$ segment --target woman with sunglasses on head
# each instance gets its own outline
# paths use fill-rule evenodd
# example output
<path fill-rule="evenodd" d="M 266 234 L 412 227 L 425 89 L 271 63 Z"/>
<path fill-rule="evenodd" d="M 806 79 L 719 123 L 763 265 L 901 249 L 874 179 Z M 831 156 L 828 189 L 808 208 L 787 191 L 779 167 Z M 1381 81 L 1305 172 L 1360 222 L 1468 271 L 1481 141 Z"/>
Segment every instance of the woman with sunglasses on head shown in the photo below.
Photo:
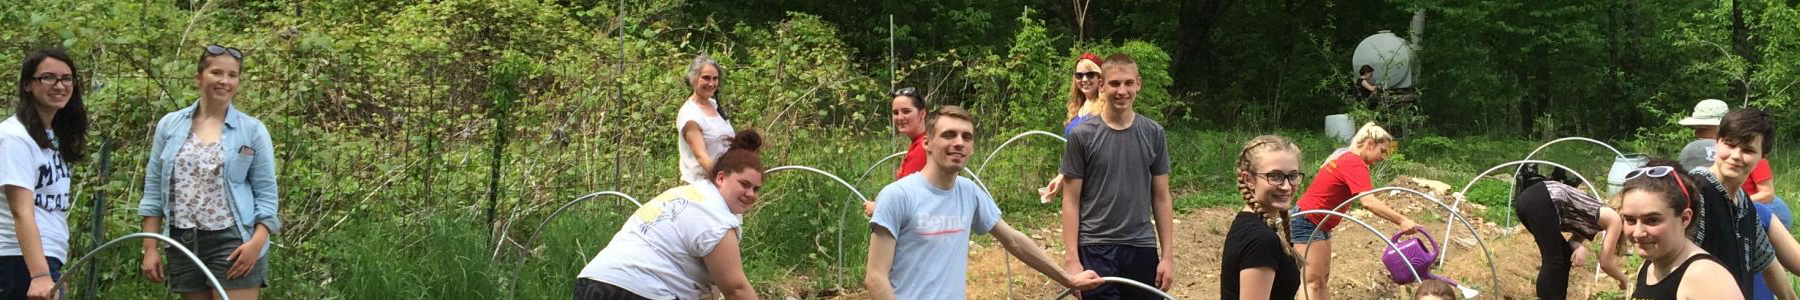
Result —
<path fill-rule="evenodd" d="M 1680 299 L 1744 299 L 1730 272 L 1715 257 L 1690 240 L 1688 233 L 1694 223 L 1694 209 L 1698 189 L 1686 175 L 1676 171 L 1672 161 L 1651 162 L 1648 167 L 1629 172 L 1621 192 L 1622 204 L 1619 212 L 1624 235 L 1637 246 L 1646 261 L 1637 274 L 1637 280 L 1630 296 L 1631 299 L 1669 300 Z"/>
<path fill-rule="evenodd" d="M 236 109 L 233 103 L 240 86 L 240 74 L 243 55 L 238 49 L 209 44 L 199 58 L 195 81 L 199 88 L 199 99 L 191 106 L 165 115 L 157 125 L 145 172 L 144 195 L 139 206 L 145 232 L 161 232 L 177 241 L 200 258 L 205 265 L 195 265 L 190 259 L 170 257 L 165 266 L 156 240 L 146 240 L 141 272 L 152 282 L 165 282 L 185 299 L 221 299 L 204 274 L 213 275 L 232 300 L 257 299 L 261 287 L 267 287 L 268 260 L 266 256 L 270 240 L 282 227 L 277 215 L 279 203 L 273 147 L 268 129 L 261 121 Z"/>
<path fill-rule="evenodd" d="M 898 133 L 908 138 L 911 142 L 906 154 L 902 157 L 901 166 L 896 170 L 895 178 L 898 179 L 919 171 L 924 168 L 926 159 L 923 144 L 925 134 L 924 121 L 927 113 L 925 100 L 914 87 L 905 87 L 891 93 L 891 119 Z"/>
<path fill-rule="evenodd" d="M 679 134 L 678 145 L 680 174 L 683 181 L 691 183 L 707 180 L 706 170 L 711 169 L 716 159 L 728 149 L 727 141 L 736 131 L 727 119 L 716 98 L 722 79 L 723 70 L 715 60 L 704 54 L 700 54 L 688 65 L 685 82 L 692 92 L 684 101 L 678 112 L 676 124 Z"/>
<path fill-rule="evenodd" d="M 1622 226 L 1618 212 L 1593 196 L 1564 181 L 1563 172 L 1553 172 L 1550 178 L 1540 175 L 1537 164 L 1526 164 L 1517 177 L 1517 186 L 1524 186 L 1515 197 L 1513 208 L 1521 223 L 1533 237 L 1540 254 L 1541 262 L 1536 283 L 1536 295 L 1541 299 L 1566 299 L 1571 267 L 1584 263 L 1589 252 L 1584 243 L 1605 231 L 1599 259 L 1602 269 L 1618 283 L 1618 288 L 1623 290 L 1629 282 L 1617 260 L 1621 238 Z M 1566 240 L 1562 235 L 1565 231 L 1571 234 Z M 1459 193 L 1455 197 L 1464 197 Z"/>
<path fill-rule="evenodd" d="M 60 267 L 68 259 L 69 231 L 66 221 L 72 202 L 70 195 L 71 175 L 67 162 L 78 162 L 84 158 L 88 120 L 82 97 L 82 89 L 74 61 L 60 49 L 44 49 L 30 53 L 23 62 L 17 82 L 17 100 L 14 114 L 0 123 L 0 262 L 0 299 L 55 299 L 54 282 L 61 276 Z"/>
<path fill-rule="evenodd" d="M 1295 193 L 1304 178 L 1304 174 L 1299 170 L 1300 150 L 1296 145 L 1279 136 L 1266 135 L 1256 137 L 1241 150 L 1237 162 L 1237 180 L 1238 188 L 1246 204 L 1236 216 L 1227 233 L 1222 252 L 1220 277 L 1221 299 L 1294 299 L 1300 283 L 1300 270 L 1287 236 L 1291 236 L 1292 229 L 1287 211 L 1291 208 Z"/>
<path fill-rule="evenodd" d="M 895 179 L 899 179 L 922 170 L 925 166 L 926 156 L 924 149 L 925 133 L 924 124 L 927 113 L 925 100 L 915 87 L 905 87 L 890 93 L 891 101 L 891 112 L 890 117 L 897 132 L 912 141 L 906 153 L 902 158 L 900 167 L 896 170 Z M 863 211 L 866 216 L 873 216 L 875 205 L 872 201 L 863 203 Z"/>
<path fill-rule="evenodd" d="M 1104 108 L 1098 94 L 1101 81 L 1102 60 L 1094 53 L 1083 53 L 1076 62 L 1070 85 L 1070 95 L 1066 104 L 1067 110 L 1063 134 L 1067 135 L 1074 126 L 1087 119 L 1099 115 Z M 1056 196 L 1060 194 L 1060 184 L 1064 178 L 1059 174 L 1050 180 L 1048 185 L 1038 190 L 1041 202 L 1048 203 Z"/>

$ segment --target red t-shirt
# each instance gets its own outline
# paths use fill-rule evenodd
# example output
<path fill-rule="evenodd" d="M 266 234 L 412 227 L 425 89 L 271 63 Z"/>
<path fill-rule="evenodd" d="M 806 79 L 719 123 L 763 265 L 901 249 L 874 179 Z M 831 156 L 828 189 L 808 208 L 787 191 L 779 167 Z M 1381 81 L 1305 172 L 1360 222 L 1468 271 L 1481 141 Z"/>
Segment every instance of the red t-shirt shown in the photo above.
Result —
<path fill-rule="evenodd" d="M 1754 195 L 1760 191 L 1757 187 L 1757 183 L 1767 181 L 1772 179 L 1772 172 L 1769 166 L 1768 160 L 1766 159 L 1760 161 L 1758 165 L 1756 165 L 1748 178 L 1744 183 L 1742 188 L 1747 195 Z"/>
<path fill-rule="evenodd" d="M 1353 196 L 1373 189 L 1369 168 L 1364 159 L 1353 153 L 1344 153 L 1320 168 L 1314 180 L 1300 199 L 1299 210 L 1330 209 L 1342 204 Z M 1321 231 L 1330 232 L 1342 219 L 1335 217 L 1326 219 L 1329 215 L 1316 214 L 1306 216 L 1312 223 L 1319 224 Z M 1338 212 L 1347 212 L 1350 207 L 1346 206 Z"/>
<path fill-rule="evenodd" d="M 926 163 L 926 154 L 923 148 L 923 143 L 925 139 L 925 135 L 919 135 L 913 139 L 908 151 L 902 158 L 901 165 L 896 172 L 895 178 L 898 179 L 922 170 Z"/>

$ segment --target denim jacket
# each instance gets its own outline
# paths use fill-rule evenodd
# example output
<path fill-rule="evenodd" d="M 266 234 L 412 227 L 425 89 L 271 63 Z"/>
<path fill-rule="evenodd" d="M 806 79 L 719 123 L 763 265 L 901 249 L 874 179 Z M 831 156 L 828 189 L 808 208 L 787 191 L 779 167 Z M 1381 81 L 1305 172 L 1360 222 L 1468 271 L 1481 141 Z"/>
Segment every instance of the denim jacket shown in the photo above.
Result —
<path fill-rule="evenodd" d="M 279 197 L 273 148 L 269 132 L 262 122 L 237 110 L 233 106 L 228 109 L 221 131 L 220 147 L 226 152 L 221 180 L 228 189 L 226 195 L 233 207 L 230 211 L 237 222 L 236 228 L 245 242 L 251 238 L 256 224 L 264 224 L 272 236 L 283 228 L 278 218 Z M 199 105 L 197 100 L 195 105 L 167 114 L 158 122 L 145 173 L 144 193 L 137 210 L 140 216 L 165 218 L 171 215 L 167 203 L 174 157 L 190 135 L 193 115 Z M 162 233 L 168 234 L 170 221 L 164 219 Z M 267 254 L 268 246 L 264 245 L 262 254 Z"/>

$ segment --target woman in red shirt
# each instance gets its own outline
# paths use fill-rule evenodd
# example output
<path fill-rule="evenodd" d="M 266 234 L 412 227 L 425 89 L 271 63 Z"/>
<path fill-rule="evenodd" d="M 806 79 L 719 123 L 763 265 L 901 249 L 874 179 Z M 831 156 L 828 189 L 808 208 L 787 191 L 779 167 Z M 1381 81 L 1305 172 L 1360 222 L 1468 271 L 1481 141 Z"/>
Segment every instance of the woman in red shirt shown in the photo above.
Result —
<path fill-rule="evenodd" d="M 916 88 L 908 87 L 891 92 L 891 112 L 890 117 L 898 133 L 907 137 L 912 141 L 906 153 L 902 158 L 900 167 L 896 170 L 895 179 L 899 179 L 920 171 L 925 165 L 926 159 L 923 144 L 925 135 L 924 122 L 926 114 L 925 101 L 917 92 Z M 874 208 L 874 202 L 865 202 L 863 205 L 865 216 L 872 216 Z"/>
<path fill-rule="evenodd" d="M 1397 145 L 1392 136 L 1382 128 L 1371 122 L 1361 127 L 1354 136 L 1349 151 L 1330 158 L 1319 170 L 1314 180 L 1304 193 L 1294 212 L 1309 210 L 1336 208 L 1354 196 L 1373 189 L 1369 166 L 1384 161 Z M 1310 299 L 1330 299 L 1329 282 L 1331 255 L 1330 232 L 1341 222 L 1340 218 L 1323 215 L 1310 215 L 1292 221 L 1292 239 L 1296 253 L 1302 253 L 1304 290 Z M 1388 207 L 1383 201 L 1371 196 L 1361 202 L 1366 208 L 1382 218 L 1399 225 L 1401 233 L 1408 234 L 1416 232 L 1419 225 L 1412 220 Z M 1314 235 L 1315 227 L 1319 231 Z"/>

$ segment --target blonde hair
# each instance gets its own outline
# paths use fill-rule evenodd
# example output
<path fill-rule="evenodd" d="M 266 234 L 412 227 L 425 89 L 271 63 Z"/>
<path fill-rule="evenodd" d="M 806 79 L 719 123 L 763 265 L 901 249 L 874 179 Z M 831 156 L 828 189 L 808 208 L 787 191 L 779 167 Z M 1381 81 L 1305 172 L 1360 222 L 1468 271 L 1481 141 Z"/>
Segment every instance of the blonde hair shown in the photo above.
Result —
<path fill-rule="evenodd" d="M 1271 227 L 1279 231 L 1284 251 L 1291 257 L 1299 261 L 1299 256 L 1293 251 L 1291 222 L 1288 214 L 1281 212 L 1275 212 L 1272 217 L 1266 210 L 1265 203 L 1255 198 L 1255 189 L 1251 179 L 1256 175 L 1255 164 L 1261 161 L 1266 154 L 1277 152 L 1285 152 L 1292 153 L 1298 161 L 1302 151 L 1292 142 L 1282 137 L 1274 135 L 1260 135 L 1245 144 L 1238 157 L 1236 167 L 1239 173 L 1237 184 L 1241 196 L 1252 210 L 1262 217 L 1263 221 Z M 1252 176 L 1242 176 L 1248 173 Z"/>
<path fill-rule="evenodd" d="M 1415 294 L 1415 298 L 1422 298 L 1426 296 L 1436 296 L 1445 299 L 1455 299 L 1460 298 L 1460 294 L 1453 285 L 1447 282 L 1435 279 L 1428 279 L 1420 282 Z"/>
<path fill-rule="evenodd" d="M 1356 149 L 1368 144 L 1391 143 L 1395 138 L 1387 131 L 1372 121 L 1363 125 L 1354 135 L 1351 140 L 1351 148 Z"/>
<path fill-rule="evenodd" d="M 1073 121 L 1086 102 L 1096 99 L 1087 99 L 1086 95 L 1079 89 L 1079 81 L 1071 77 L 1070 94 L 1067 105 L 1067 110 L 1065 123 Z M 1101 66 L 1091 60 L 1082 59 L 1078 61 L 1074 70 L 1080 71 L 1083 65 L 1091 65 L 1094 70 L 1101 70 Z M 1097 77 L 1096 80 L 1102 80 Z M 1095 87 L 1098 88 L 1098 83 Z"/>

